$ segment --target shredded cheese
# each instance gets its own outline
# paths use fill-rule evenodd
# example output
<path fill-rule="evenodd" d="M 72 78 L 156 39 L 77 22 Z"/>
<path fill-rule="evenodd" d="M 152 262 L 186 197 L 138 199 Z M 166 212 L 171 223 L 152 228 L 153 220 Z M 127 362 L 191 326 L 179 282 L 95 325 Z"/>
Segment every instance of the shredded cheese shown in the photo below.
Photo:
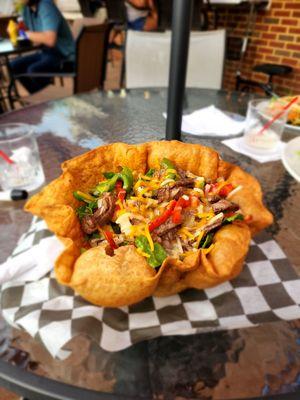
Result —
<path fill-rule="evenodd" d="M 136 251 L 142 256 L 148 258 L 150 257 L 150 255 L 144 252 L 139 248 L 136 248 Z"/>
<path fill-rule="evenodd" d="M 202 188 L 204 183 L 204 178 L 202 177 L 198 177 L 200 178 L 196 178 L 195 183 L 195 188 L 200 188 L 200 189 Z"/>
<path fill-rule="evenodd" d="M 162 182 L 160 186 L 164 186 L 170 183 L 174 183 L 174 179 L 167 178 L 169 179 L 166 179 Z"/>
<path fill-rule="evenodd" d="M 208 212 L 204 213 L 199 213 L 198 212 L 197 217 L 201 219 L 206 218 L 207 220 L 213 218 L 215 214 L 212 212 Z"/>
<path fill-rule="evenodd" d="M 138 192 L 139 196 L 143 197 L 141 196 L 150 190 L 149 189 L 148 187 L 147 187 L 143 188 L 139 188 Z"/>
<path fill-rule="evenodd" d="M 93 201 L 96 199 L 93 197 L 89 194 L 85 193 L 81 191 L 77 191 L 77 194 L 83 198 L 89 201 Z"/>
<path fill-rule="evenodd" d="M 154 251 L 154 245 L 149 229 L 148 225 L 146 223 L 145 228 L 145 236 L 147 237 L 150 247 L 151 251 Z"/>
<path fill-rule="evenodd" d="M 138 190 L 138 187 L 139 189 L 142 185 L 143 187 L 146 186 L 146 182 L 143 181 L 139 179 L 134 185 L 134 191 Z"/>
<path fill-rule="evenodd" d="M 190 232 L 189 232 L 187 228 L 183 227 L 178 231 L 178 232 L 186 236 L 191 239 L 194 239 L 194 235 Z"/>
<path fill-rule="evenodd" d="M 206 249 L 202 249 L 203 254 L 207 255 L 208 254 L 209 254 L 214 247 L 216 245 L 212 244 Z"/>
<path fill-rule="evenodd" d="M 204 194 L 204 191 L 201 189 L 196 187 L 192 190 L 192 194 L 196 194 L 195 193 L 198 195 L 200 194 L 203 198 Z"/>
<path fill-rule="evenodd" d="M 172 168 L 168 168 L 166 171 L 167 174 L 176 174 L 177 176 L 177 171 L 176 170 Z"/>
<path fill-rule="evenodd" d="M 143 224 L 139 225 L 132 225 L 130 231 L 129 236 L 135 237 L 141 235 L 142 235 L 146 236 L 147 240 L 148 240 L 151 251 L 154 251 L 154 244 L 147 224 Z"/>

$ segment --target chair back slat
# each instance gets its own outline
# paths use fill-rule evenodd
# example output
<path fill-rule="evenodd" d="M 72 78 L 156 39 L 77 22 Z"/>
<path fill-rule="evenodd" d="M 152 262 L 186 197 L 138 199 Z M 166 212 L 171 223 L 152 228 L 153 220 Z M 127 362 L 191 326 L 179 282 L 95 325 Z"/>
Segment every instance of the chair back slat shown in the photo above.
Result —
<path fill-rule="evenodd" d="M 128 31 L 126 45 L 126 88 L 153 87 L 167 87 L 168 83 L 170 56 L 171 40 L 171 32 L 167 31 L 162 33 L 152 32 L 144 32 Z M 198 31 L 191 32 L 188 64 L 186 86 L 189 87 L 220 89 L 222 85 L 222 81 L 225 55 L 225 41 L 226 35 L 224 30 L 202 32 Z"/>
<path fill-rule="evenodd" d="M 83 26 L 79 34 L 76 43 L 77 52 L 76 53 L 76 74 L 74 92 L 79 93 L 88 91 L 102 87 L 105 74 L 108 40 L 108 24 L 100 24 L 98 25 Z"/>

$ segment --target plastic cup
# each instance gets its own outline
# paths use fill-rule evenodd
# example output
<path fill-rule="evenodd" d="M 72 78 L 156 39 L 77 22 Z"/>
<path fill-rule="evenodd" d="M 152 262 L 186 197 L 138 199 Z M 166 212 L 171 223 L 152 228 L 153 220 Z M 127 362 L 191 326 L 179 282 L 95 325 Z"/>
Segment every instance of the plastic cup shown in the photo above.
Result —
<path fill-rule="evenodd" d="M 270 105 L 270 100 L 263 100 L 262 99 L 249 101 L 248 106 L 246 120 L 244 134 L 244 145 L 248 150 L 256 153 L 265 154 L 275 152 L 278 148 L 287 119 L 288 111 L 284 112 L 284 114 L 273 122 L 269 127 L 262 132 L 261 131 L 264 126 L 274 118 L 274 116 L 280 112 L 280 108 L 275 110 Z"/>
<path fill-rule="evenodd" d="M 33 127 L 25 124 L 2 124 L 0 127 L 0 183 L 2 190 L 21 189 L 32 191 L 41 186 L 45 180 L 43 169 L 40 159 L 38 145 L 34 133 Z"/>

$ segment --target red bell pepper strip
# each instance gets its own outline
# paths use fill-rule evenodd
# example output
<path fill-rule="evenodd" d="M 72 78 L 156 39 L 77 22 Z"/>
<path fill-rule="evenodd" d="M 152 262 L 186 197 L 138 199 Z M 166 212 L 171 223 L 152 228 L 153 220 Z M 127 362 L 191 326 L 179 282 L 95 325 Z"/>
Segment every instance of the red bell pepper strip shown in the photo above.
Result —
<path fill-rule="evenodd" d="M 127 193 L 125 189 L 123 189 L 123 182 L 120 180 L 119 179 L 116 183 L 115 188 L 117 193 L 118 201 L 119 199 L 121 203 L 122 202 L 125 200 L 126 194 Z M 117 204 L 115 207 L 115 211 L 116 211 L 120 210 L 121 206 Z"/>
<path fill-rule="evenodd" d="M 116 191 L 119 192 L 119 190 L 123 188 L 123 182 L 121 180 L 117 180 L 116 184 L 115 185 Z"/>
<path fill-rule="evenodd" d="M 177 202 L 172 215 L 172 221 L 177 224 L 181 223 L 182 221 L 182 209 L 192 206 L 192 207 L 196 207 L 198 206 L 200 202 L 198 198 L 195 196 L 191 196 L 187 199 L 183 198 L 185 197 L 180 197 Z"/>
<path fill-rule="evenodd" d="M 191 201 L 190 196 L 187 201 L 184 197 L 180 197 L 177 202 L 176 207 L 178 206 L 179 207 L 185 208 L 190 206 L 191 205 Z"/>
<path fill-rule="evenodd" d="M 118 192 L 118 198 L 122 203 L 125 199 L 126 195 L 126 190 L 124 189 L 120 189 Z"/>
<path fill-rule="evenodd" d="M 104 236 L 108 243 L 111 248 L 115 250 L 116 248 L 117 250 L 118 246 L 115 242 L 113 238 L 113 236 L 112 232 L 104 230 L 102 231 L 104 235 Z"/>
<path fill-rule="evenodd" d="M 219 194 L 222 197 L 227 197 L 230 192 L 234 189 L 234 186 L 232 184 L 228 184 L 224 186 L 220 189 Z"/>
<path fill-rule="evenodd" d="M 151 232 L 155 229 L 157 228 L 165 222 L 166 222 L 169 217 L 171 216 L 174 209 L 177 203 L 176 200 L 172 200 L 168 205 L 165 211 L 159 216 L 149 223 L 149 231 Z"/>
<path fill-rule="evenodd" d="M 182 207 L 181 207 L 177 205 L 176 206 L 172 214 L 172 222 L 176 224 L 180 224 L 182 221 Z"/>

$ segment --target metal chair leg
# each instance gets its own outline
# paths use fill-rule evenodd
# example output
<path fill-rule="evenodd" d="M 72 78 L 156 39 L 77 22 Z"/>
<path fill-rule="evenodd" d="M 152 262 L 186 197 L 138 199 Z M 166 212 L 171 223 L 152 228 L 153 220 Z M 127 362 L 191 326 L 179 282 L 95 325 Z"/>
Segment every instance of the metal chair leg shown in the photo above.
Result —
<path fill-rule="evenodd" d="M 122 64 L 121 67 L 120 84 L 120 89 L 125 88 L 125 67 L 126 69 L 125 64 L 125 54 L 123 54 Z"/>

